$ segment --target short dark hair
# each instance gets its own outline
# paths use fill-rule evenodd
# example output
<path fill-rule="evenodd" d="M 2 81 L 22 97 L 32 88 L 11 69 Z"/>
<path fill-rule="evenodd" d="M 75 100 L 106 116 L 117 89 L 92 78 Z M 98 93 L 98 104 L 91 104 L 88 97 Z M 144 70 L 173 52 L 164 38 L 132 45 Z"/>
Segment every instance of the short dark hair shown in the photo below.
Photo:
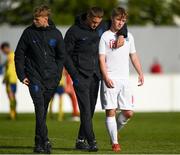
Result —
<path fill-rule="evenodd" d="M 8 47 L 9 49 L 10 45 L 8 42 L 3 42 L 1 45 L 1 49 L 5 49 L 3 48 Z"/>
<path fill-rule="evenodd" d="M 46 5 L 44 4 L 42 5 L 41 5 L 35 8 L 33 14 L 34 17 L 38 17 L 42 16 L 45 17 L 43 16 L 47 17 L 45 16 L 50 17 L 51 13 L 51 9 Z"/>
<path fill-rule="evenodd" d="M 93 17 L 97 17 L 102 18 L 104 14 L 104 12 L 102 8 L 98 7 L 91 7 L 87 12 L 87 16 L 91 18 Z"/>
<path fill-rule="evenodd" d="M 120 16 L 122 18 L 127 18 L 128 16 L 128 15 L 125 9 L 121 7 L 116 7 L 118 8 L 114 8 L 112 11 L 112 15 L 111 13 L 112 17 Z"/>

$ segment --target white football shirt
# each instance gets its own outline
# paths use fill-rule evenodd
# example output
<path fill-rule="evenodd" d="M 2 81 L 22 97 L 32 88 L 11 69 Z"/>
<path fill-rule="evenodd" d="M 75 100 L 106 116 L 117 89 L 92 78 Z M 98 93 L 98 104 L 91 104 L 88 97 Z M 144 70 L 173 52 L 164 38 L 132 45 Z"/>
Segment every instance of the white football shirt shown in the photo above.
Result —
<path fill-rule="evenodd" d="M 106 58 L 106 62 L 107 70 L 109 78 L 114 79 L 129 79 L 129 54 L 131 53 L 135 53 L 136 51 L 134 41 L 134 39 L 131 33 L 128 33 L 128 37 L 126 38 L 125 39 L 124 45 L 118 48 L 113 48 L 113 46 L 116 40 L 116 34 L 110 30 L 107 31 L 102 34 L 99 45 L 99 55 L 104 54 Z"/>

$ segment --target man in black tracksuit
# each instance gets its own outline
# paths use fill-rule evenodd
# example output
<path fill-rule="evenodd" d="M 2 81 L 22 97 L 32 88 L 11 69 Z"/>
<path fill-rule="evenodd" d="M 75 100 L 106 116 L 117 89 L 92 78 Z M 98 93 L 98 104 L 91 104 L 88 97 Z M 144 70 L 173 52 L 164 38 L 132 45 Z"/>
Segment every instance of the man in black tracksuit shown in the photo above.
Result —
<path fill-rule="evenodd" d="M 67 60 L 65 64 L 66 69 L 70 74 L 72 78 L 74 83 L 74 87 L 77 97 L 80 110 L 80 116 L 81 122 L 79 130 L 78 138 L 76 142 L 76 149 L 87 149 L 90 151 L 97 151 L 98 149 L 96 143 L 95 136 L 93 130 L 92 119 L 94 112 L 98 94 L 99 84 L 101 77 L 99 66 L 98 55 L 98 50 L 99 40 L 102 33 L 109 29 L 110 23 L 106 23 L 102 21 L 103 11 L 102 9 L 97 7 L 93 7 L 85 14 L 83 14 L 77 18 L 75 24 L 69 28 L 66 34 L 64 39 L 65 43 L 66 51 L 68 55 Z M 119 33 L 125 37 L 127 37 L 127 29 L 126 24 Z M 85 140 L 87 140 L 89 146 L 87 145 Z"/>
<path fill-rule="evenodd" d="M 50 14 L 50 10 L 47 6 L 43 5 L 36 8 L 34 12 L 34 17 L 33 24 L 25 29 L 18 43 L 15 53 L 15 64 L 17 75 L 20 81 L 27 85 L 29 87 L 29 91 L 33 101 L 35 109 L 36 120 L 35 137 L 35 144 L 34 153 L 51 153 L 51 145 L 48 138 L 48 132 L 46 124 L 46 118 L 48 106 L 49 102 L 53 95 L 55 90 L 57 87 L 60 80 L 64 61 L 65 59 L 65 49 L 63 39 L 61 33 L 49 19 Z"/>

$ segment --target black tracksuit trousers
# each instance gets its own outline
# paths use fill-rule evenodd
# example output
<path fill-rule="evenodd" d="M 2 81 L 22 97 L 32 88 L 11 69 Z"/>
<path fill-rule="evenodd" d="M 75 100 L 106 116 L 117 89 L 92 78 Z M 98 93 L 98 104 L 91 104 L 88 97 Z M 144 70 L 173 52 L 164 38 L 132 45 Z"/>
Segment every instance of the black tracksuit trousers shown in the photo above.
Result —
<path fill-rule="evenodd" d="M 46 119 L 48 107 L 49 103 L 51 99 L 54 94 L 56 88 L 49 89 L 45 87 L 39 82 L 31 82 L 29 86 L 29 91 L 33 101 L 35 109 L 36 124 L 35 129 L 35 145 L 44 145 L 44 142 L 48 141 L 48 130 L 46 124 Z"/>
<path fill-rule="evenodd" d="M 74 85 L 74 87 L 78 101 L 78 103 L 80 111 L 80 120 L 81 122 L 79 130 L 78 138 L 81 139 L 87 139 L 88 142 L 91 146 L 91 143 L 93 143 L 95 139 L 95 135 L 94 134 L 92 120 L 94 113 L 97 99 L 99 87 L 99 78 L 94 74 L 93 76 L 87 77 L 81 74 L 79 76 L 79 81 L 77 85 Z"/>

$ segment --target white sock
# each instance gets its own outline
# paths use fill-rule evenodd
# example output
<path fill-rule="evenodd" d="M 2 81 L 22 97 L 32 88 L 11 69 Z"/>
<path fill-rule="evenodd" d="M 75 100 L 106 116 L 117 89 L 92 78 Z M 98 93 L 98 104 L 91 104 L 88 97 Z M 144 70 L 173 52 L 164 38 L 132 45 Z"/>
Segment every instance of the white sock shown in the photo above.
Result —
<path fill-rule="evenodd" d="M 127 125 L 127 123 L 129 119 L 124 116 L 122 112 L 120 112 L 117 117 L 116 122 L 117 120 L 117 130 L 119 131 L 123 128 L 126 123 Z"/>
<path fill-rule="evenodd" d="M 114 144 L 118 144 L 117 131 L 117 125 L 115 116 L 113 117 L 106 117 L 106 126 L 108 130 L 109 134 L 111 138 L 112 143 Z"/>

